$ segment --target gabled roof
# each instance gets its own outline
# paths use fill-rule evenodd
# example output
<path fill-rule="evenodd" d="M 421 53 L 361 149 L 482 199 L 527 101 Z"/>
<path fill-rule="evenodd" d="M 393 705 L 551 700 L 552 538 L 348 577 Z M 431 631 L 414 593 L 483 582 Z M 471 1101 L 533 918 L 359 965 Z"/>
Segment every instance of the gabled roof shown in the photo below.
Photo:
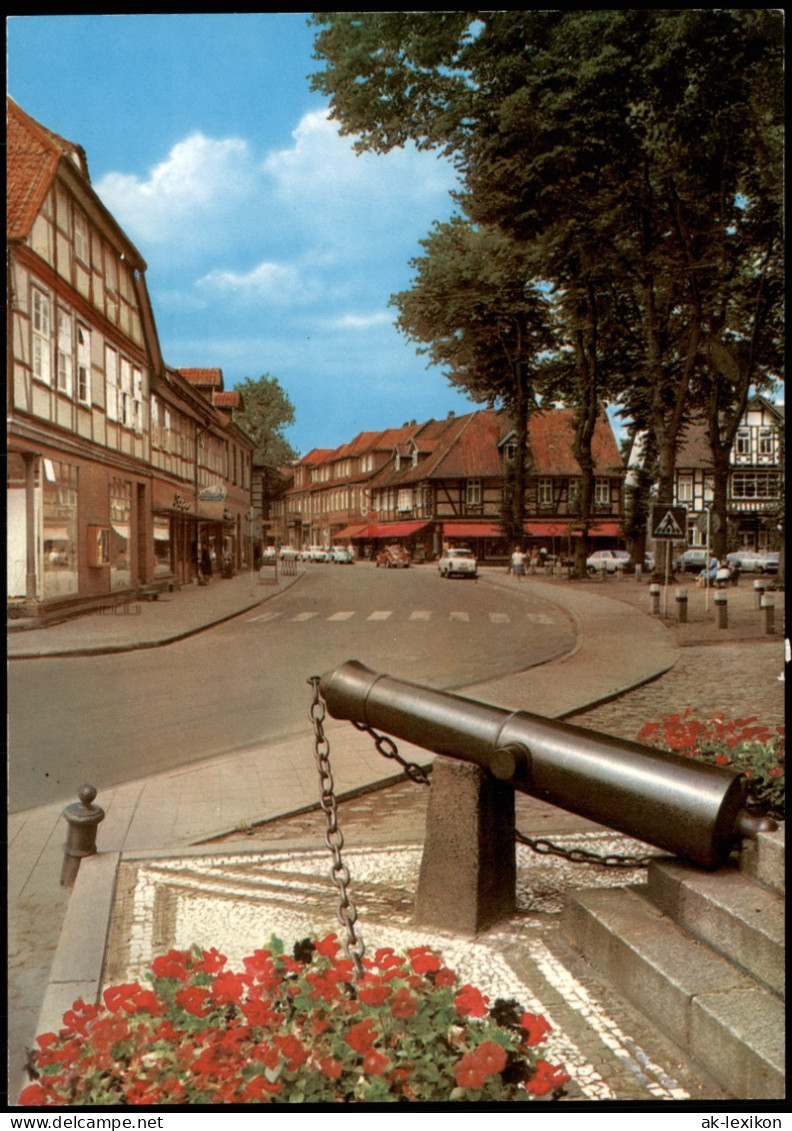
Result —
<path fill-rule="evenodd" d="M 9 240 L 22 240 L 27 237 L 46 196 L 61 160 L 65 157 L 74 164 L 86 182 L 90 183 L 86 157 L 82 148 L 47 129 L 24 112 L 11 98 L 7 98 L 7 128 L 6 151 L 7 179 L 7 233 Z"/>
<path fill-rule="evenodd" d="M 530 468 L 534 474 L 577 476 L 581 474 L 581 469 L 574 456 L 574 410 L 561 408 L 533 414 L 529 419 L 528 436 Z M 598 418 L 592 440 L 592 454 L 595 473 L 599 475 L 617 474 L 623 470 L 623 461 L 617 445 L 614 434 L 606 413 L 602 410 Z"/>
<path fill-rule="evenodd" d="M 228 391 L 213 391 L 212 398 L 212 404 L 217 407 L 224 409 L 242 409 L 242 395 L 236 390 Z"/>
<path fill-rule="evenodd" d="M 178 371 L 189 383 L 197 387 L 212 389 L 223 392 L 223 377 L 222 370 L 218 368 L 179 368 Z"/>
<path fill-rule="evenodd" d="M 680 432 L 680 438 L 677 448 L 675 464 L 678 470 L 695 469 L 712 469 L 711 451 L 707 434 L 705 420 L 701 417 L 697 417 L 685 424 Z"/>

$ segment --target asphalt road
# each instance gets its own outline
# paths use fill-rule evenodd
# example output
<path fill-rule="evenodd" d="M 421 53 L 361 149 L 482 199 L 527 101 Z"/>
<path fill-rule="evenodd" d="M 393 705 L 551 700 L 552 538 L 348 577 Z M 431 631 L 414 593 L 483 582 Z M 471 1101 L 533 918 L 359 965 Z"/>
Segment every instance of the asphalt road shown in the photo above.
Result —
<path fill-rule="evenodd" d="M 73 800 L 80 783 L 90 781 L 99 789 L 225 752 L 301 733 L 309 728 L 309 679 L 353 658 L 387 674 L 444 689 L 456 689 L 538 664 L 572 649 L 575 640 L 572 622 L 563 610 L 529 595 L 465 579 L 441 579 L 433 569 L 384 570 L 362 563 L 354 566 L 314 565 L 300 583 L 263 607 L 170 646 L 118 655 L 41 659 L 9 667 L 9 801 L 11 812 L 59 800 Z"/>

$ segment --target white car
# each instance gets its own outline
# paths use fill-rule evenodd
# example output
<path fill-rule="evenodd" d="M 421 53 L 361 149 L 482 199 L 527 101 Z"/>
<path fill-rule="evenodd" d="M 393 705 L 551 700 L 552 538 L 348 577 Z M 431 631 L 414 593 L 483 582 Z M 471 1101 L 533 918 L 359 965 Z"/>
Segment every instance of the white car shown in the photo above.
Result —
<path fill-rule="evenodd" d="M 324 563 L 333 561 L 332 551 L 328 548 L 317 545 L 311 545 L 301 551 L 300 556 L 301 560 L 313 562 L 320 562 Z"/>
<path fill-rule="evenodd" d="M 614 573 L 626 569 L 630 562 L 630 555 L 625 551 L 613 550 L 612 549 L 596 551 L 586 559 L 586 567 L 589 574 L 594 575 L 601 572 Z"/>
<path fill-rule="evenodd" d="M 355 560 L 354 550 L 350 547 L 344 546 L 337 546 L 332 548 L 332 561 L 341 564 L 354 564 Z"/>
<path fill-rule="evenodd" d="M 445 551 L 443 555 L 438 562 L 438 567 L 441 577 L 449 577 L 454 576 L 477 578 L 477 562 L 471 550 L 463 548 L 453 548 Z"/>

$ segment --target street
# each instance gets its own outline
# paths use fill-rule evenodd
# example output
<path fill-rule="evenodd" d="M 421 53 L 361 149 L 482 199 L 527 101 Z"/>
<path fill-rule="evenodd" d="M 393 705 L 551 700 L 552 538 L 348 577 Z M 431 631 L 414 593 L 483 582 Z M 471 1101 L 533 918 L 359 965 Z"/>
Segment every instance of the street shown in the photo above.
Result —
<path fill-rule="evenodd" d="M 230 751 L 298 734 L 308 728 L 309 678 L 354 657 L 377 671 L 451 690 L 533 666 L 574 647 L 572 619 L 562 610 L 523 591 L 506 591 L 481 581 L 444 580 L 430 567 L 386 571 L 361 562 L 357 566 L 313 565 L 293 589 L 230 622 L 169 646 L 117 655 L 43 659 L 9 666 L 9 802 L 12 813 L 57 800 L 73 800 L 78 785 L 88 780 L 99 789 Z"/>

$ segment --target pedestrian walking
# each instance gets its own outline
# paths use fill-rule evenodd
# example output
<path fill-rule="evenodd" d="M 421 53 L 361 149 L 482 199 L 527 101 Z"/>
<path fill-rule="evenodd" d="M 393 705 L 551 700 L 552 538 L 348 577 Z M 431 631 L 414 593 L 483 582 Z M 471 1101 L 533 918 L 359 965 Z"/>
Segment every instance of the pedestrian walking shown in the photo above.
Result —
<path fill-rule="evenodd" d="M 525 555 L 523 551 L 520 547 L 516 547 L 511 558 L 511 566 L 513 575 L 517 577 L 518 581 L 520 580 L 525 571 Z"/>

